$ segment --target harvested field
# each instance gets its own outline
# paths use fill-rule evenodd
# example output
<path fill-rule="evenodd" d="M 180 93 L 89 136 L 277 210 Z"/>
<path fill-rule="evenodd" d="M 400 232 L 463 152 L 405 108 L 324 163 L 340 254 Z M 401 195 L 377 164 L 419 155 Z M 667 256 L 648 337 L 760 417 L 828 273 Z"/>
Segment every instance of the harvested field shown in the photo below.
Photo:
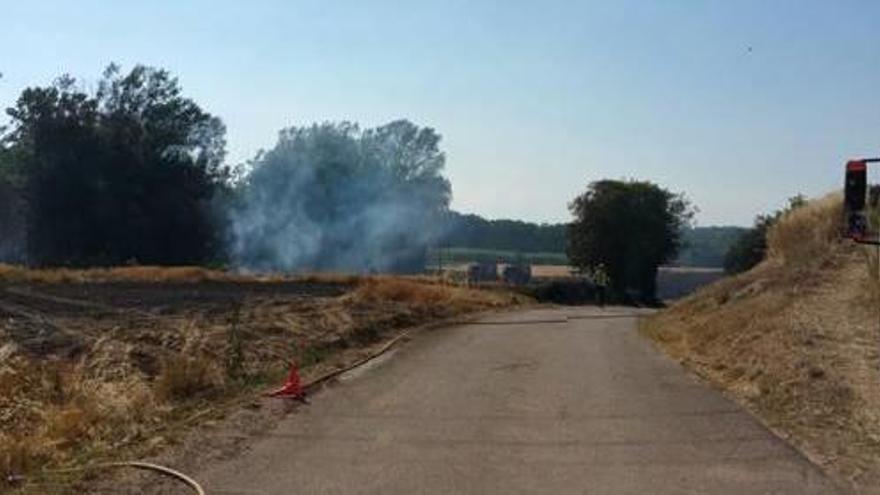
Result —
<path fill-rule="evenodd" d="M 190 418 L 230 410 L 279 381 L 291 360 L 301 364 L 306 378 L 343 366 L 362 348 L 392 337 L 405 328 L 468 313 L 528 302 L 524 297 L 499 290 L 478 290 L 445 285 L 429 279 L 384 277 L 365 278 L 345 277 L 255 278 L 208 271 L 152 268 L 76 271 L 29 271 L 8 268 L 0 269 L 0 474 L 4 476 L 23 474 L 38 478 L 43 469 L 83 465 L 98 460 L 137 458 L 166 450 L 191 424 Z M 77 477 L 49 491 L 74 493 L 83 488 Z M 25 485 L 25 492 L 41 493 L 48 485 Z M 0 482 L 0 492 L 11 487 Z"/>

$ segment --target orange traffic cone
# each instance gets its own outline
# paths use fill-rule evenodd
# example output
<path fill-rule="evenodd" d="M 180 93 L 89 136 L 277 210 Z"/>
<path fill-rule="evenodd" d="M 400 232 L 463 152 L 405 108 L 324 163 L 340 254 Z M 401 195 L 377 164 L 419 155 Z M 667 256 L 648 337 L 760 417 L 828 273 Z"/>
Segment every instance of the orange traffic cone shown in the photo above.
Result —
<path fill-rule="evenodd" d="M 305 391 L 302 386 L 301 381 L 296 364 L 291 361 L 290 371 L 283 385 L 278 389 L 269 393 L 269 397 L 290 397 L 305 402 Z"/>

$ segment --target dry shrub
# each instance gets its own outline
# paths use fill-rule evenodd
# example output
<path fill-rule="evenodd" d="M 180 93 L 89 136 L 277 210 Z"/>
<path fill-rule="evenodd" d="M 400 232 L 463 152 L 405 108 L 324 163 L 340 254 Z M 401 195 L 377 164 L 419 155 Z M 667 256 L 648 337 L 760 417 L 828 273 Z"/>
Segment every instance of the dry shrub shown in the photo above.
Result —
<path fill-rule="evenodd" d="M 21 435 L 31 431 L 41 422 L 45 411 L 44 405 L 55 401 L 56 392 L 51 379 L 55 376 L 54 371 L 49 374 L 49 366 L 36 366 L 19 356 L 12 356 L 0 364 L 0 432 L 9 435 Z"/>
<path fill-rule="evenodd" d="M 354 303 L 369 304 L 395 303 L 410 306 L 414 309 L 430 308 L 436 313 L 453 314 L 462 313 L 506 305 L 512 302 L 522 302 L 509 294 L 491 290 L 475 289 L 444 284 L 436 279 L 424 280 L 405 277 L 372 277 L 361 281 L 357 288 L 349 297 Z"/>
<path fill-rule="evenodd" d="M 211 395 L 220 389 L 223 384 L 222 374 L 214 360 L 202 355 L 191 355 L 187 353 L 181 353 L 164 359 L 161 370 L 154 383 L 154 389 L 157 397 L 162 400 L 179 400 L 199 396 Z"/>
<path fill-rule="evenodd" d="M 428 304 L 439 304 L 450 298 L 452 292 L 444 287 L 436 285 L 429 285 L 402 278 L 372 278 L 363 280 L 359 285 L 356 294 L 364 301 L 391 301 L 405 303 Z"/>
<path fill-rule="evenodd" d="M 361 280 L 361 276 L 341 273 L 326 273 L 316 273 L 294 276 L 289 280 L 292 280 L 309 283 L 321 283 L 334 284 L 353 285 L 357 283 Z M 283 281 L 287 279 L 278 275 L 270 275 L 263 278 L 267 281 Z"/>
<path fill-rule="evenodd" d="M 101 418 L 94 407 L 83 406 L 78 404 L 69 404 L 47 412 L 46 427 L 46 435 L 57 445 L 71 445 L 87 436 L 93 424 Z"/>
<path fill-rule="evenodd" d="M 21 474 L 33 474 L 41 468 L 68 463 L 86 451 L 95 456 L 108 455 L 118 446 L 140 437 L 145 424 L 156 424 L 157 414 L 165 413 L 154 406 L 152 390 L 140 376 L 117 377 L 112 383 L 90 376 L 69 363 L 59 362 L 39 363 L 18 355 L 9 356 L 0 366 L 0 475 Z"/>
<path fill-rule="evenodd" d="M 788 265 L 805 266 L 827 258 L 827 256 L 840 241 L 843 215 L 843 199 L 841 193 L 837 192 L 812 201 L 787 213 L 771 227 L 767 234 L 768 254 L 769 259 L 780 261 Z"/>

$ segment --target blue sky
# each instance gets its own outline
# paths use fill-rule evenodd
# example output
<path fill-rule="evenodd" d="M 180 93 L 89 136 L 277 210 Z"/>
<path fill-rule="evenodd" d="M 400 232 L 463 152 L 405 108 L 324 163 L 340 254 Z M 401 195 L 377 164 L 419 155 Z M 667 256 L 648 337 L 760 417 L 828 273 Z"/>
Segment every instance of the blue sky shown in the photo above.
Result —
<path fill-rule="evenodd" d="M 567 221 L 567 203 L 591 181 L 603 178 L 644 178 L 688 195 L 700 209 L 698 224 L 749 224 L 754 215 L 775 208 L 799 191 L 813 197 L 840 186 L 845 158 L 880 153 L 880 1 L 584 1 L 580 2 L 454 1 L 154 1 L 147 2 L 0 0 L 3 27 L 0 32 L 0 105 L 9 107 L 24 86 L 48 83 L 65 71 L 89 85 L 112 60 L 129 69 L 135 62 L 167 68 L 179 77 L 186 93 L 227 123 L 230 161 L 240 162 L 273 145 L 279 128 L 318 121 L 348 119 L 371 127 L 400 117 L 437 129 L 444 137 L 448 175 L 453 184 L 453 208 L 495 218 L 504 217 L 538 221 Z"/>

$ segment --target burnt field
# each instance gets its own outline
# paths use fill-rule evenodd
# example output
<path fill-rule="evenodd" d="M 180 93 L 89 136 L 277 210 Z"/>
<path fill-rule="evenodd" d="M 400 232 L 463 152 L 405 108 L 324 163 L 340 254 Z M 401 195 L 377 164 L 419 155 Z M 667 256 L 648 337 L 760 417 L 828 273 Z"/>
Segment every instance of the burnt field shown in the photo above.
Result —
<path fill-rule="evenodd" d="M 236 319 L 255 325 L 268 307 L 284 307 L 293 311 L 306 309 L 311 306 L 320 307 L 323 301 L 343 296 L 354 288 L 354 283 L 296 281 L 284 282 L 243 282 L 206 281 L 202 282 L 89 282 L 5 284 L 0 287 L 0 314 L 4 339 L 32 355 L 73 358 L 84 352 L 91 340 L 110 335 L 127 340 L 144 337 L 143 333 L 159 332 L 183 323 L 198 321 L 204 324 L 224 324 Z M 271 326 L 259 325 L 249 330 L 274 332 Z"/>
<path fill-rule="evenodd" d="M 222 312 L 248 304 L 257 304 L 268 299 L 274 300 L 337 297 L 351 291 L 355 283 L 329 282 L 235 282 L 208 281 L 204 282 L 102 282 L 80 283 L 37 283 L 0 285 L 0 314 L 14 317 L 21 310 L 36 312 L 45 316 L 72 317 L 80 316 L 105 317 L 118 315 L 127 311 L 144 312 L 153 316 L 178 315 L 199 311 L 217 311 Z"/>
<path fill-rule="evenodd" d="M 362 358 L 369 348 L 399 335 L 404 329 L 468 313 L 527 302 L 527 298 L 501 289 L 483 290 L 456 286 L 425 278 L 317 276 L 295 279 L 246 277 L 215 272 L 139 268 L 102 271 L 31 271 L 0 272 L 0 475 L 9 480 L 23 473 L 35 476 L 48 468 L 77 466 L 98 460 L 141 458 L 166 451 L 192 426 L 189 418 L 222 415 L 264 393 L 285 374 L 290 362 L 297 362 L 307 380 Z M 71 493 L 83 492 L 83 479 L 64 480 Z M 0 492 L 9 487 L 0 479 Z M 34 494 L 46 487 L 36 484 Z"/>
<path fill-rule="evenodd" d="M 129 309 L 134 308 L 159 313 L 172 313 L 196 307 L 222 307 L 228 304 L 240 304 L 251 298 L 280 297 L 333 297 L 342 295 L 354 287 L 354 283 L 294 281 L 290 282 L 224 282 L 208 281 L 196 283 L 174 282 L 156 283 L 117 282 L 101 283 L 85 283 L 24 286 L 24 289 L 53 296 L 71 298 Z"/>

